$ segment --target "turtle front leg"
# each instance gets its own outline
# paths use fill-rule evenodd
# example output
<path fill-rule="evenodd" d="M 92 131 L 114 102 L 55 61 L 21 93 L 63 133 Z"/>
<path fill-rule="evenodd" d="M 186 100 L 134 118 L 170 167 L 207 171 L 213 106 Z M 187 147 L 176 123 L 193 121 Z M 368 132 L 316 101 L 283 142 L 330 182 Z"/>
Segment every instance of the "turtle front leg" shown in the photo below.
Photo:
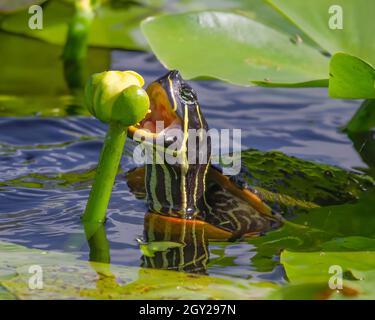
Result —
<path fill-rule="evenodd" d="M 204 206 L 202 206 L 202 211 L 201 216 L 203 220 L 217 227 L 228 231 L 232 233 L 231 240 L 259 235 L 263 233 L 279 226 L 281 222 L 278 216 L 274 216 L 271 208 L 252 190 L 248 187 L 245 172 L 233 178 L 223 175 L 220 169 L 210 166 L 207 174 L 206 185 L 206 190 L 204 198 Z"/>
<path fill-rule="evenodd" d="M 241 172 L 237 175 L 229 177 L 222 174 L 221 170 L 214 166 L 210 166 L 208 173 L 208 179 L 212 180 L 232 194 L 247 202 L 255 209 L 260 213 L 271 217 L 275 214 L 270 207 L 263 201 L 259 194 L 249 187 L 247 182 L 245 178 L 247 173 L 245 170 L 241 170 Z"/>
<path fill-rule="evenodd" d="M 240 171 L 237 175 L 233 175 L 229 177 L 229 180 L 239 189 L 246 193 L 245 189 L 246 190 L 247 190 L 251 193 L 256 196 L 266 205 L 268 205 L 266 201 L 267 198 L 265 194 L 261 192 L 257 189 L 253 187 L 249 184 L 248 179 L 250 176 L 252 179 L 252 174 L 246 166 L 242 165 Z M 270 208 L 271 210 L 272 215 L 281 215 L 277 212 L 276 212 L 274 208 Z"/>
<path fill-rule="evenodd" d="M 134 194 L 137 199 L 145 199 L 146 197 L 145 180 L 145 167 L 143 166 L 141 167 L 137 167 L 130 170 L 125 174 L 125 178 L 130 191 Z"/>

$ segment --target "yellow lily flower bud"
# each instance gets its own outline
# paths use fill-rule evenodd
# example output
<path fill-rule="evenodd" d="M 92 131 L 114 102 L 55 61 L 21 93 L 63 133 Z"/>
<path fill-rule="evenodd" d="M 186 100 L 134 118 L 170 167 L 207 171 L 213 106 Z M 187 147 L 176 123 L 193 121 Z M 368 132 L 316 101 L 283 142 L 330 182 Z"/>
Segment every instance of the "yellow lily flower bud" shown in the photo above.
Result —
<path fill-rule="evenodd" d="M 137 73 L 133 71 L 107 71 L 100 73 L 94 74 L 88 82 L 85 88 L 85 102 L 87 107 L 91 114 L 103 122 L 108 123 L 115 120 L 126 126 L 133 125 L 142 120 L 149 109 L 149 100 L 147 94 L 142 88 L 144 81 L 142 77 Z"/>

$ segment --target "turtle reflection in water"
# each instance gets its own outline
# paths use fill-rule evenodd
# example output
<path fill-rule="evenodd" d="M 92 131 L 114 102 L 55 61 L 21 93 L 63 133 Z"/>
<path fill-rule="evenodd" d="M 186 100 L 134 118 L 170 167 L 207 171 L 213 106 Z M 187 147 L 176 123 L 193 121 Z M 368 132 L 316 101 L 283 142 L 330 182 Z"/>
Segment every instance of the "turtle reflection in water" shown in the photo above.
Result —
<path fill-rule="evenodd" d="M 150 112 L 138 126 L 129 128 L 128 134 L 136 141 L 141 141 L 139 137 L 150 138 L 152 142 L 148 147 L 154 160 L 142 167 L 137 168 L 127 173 L 127 181 L 130 188 L 140 199 L 146 197 L 149 209 L 145 219 L 144 239 L 140 240 L 143 253 L 143 265 L 147 267 L 172 269 L 193 272 L 205 272 L 208 259 L 208 240 L 231 241 L 260 234 L 278 226 L 280 223 L 269 207 L 253 192 L 247 186 L 241 174 L 228 178 L 210 164 L 211 150 L 211 141 L 209 136 L 202 134 L 190 137 L 189 129 L 208 131 L 208 126 L 199 106 L 195 92 L 181 77 L 178 71 L 172 71 L 148 85 L 147 92 L 150 98 Z M 176 135 L 172 129 L 180 129 L 182 136 L 176 145 L 179 153 L 179 161 L 173 164 L 156 161 L 157 152 L 166 152 L 170 145 L 176 142 Z M 188 161 L 189 139 L 196 139 L 195 144 L 201 149 L 194 153 L 195 162 Z M 164 129 L 160 131 L 157 127 L 159 121 L 163 121 Z"/>

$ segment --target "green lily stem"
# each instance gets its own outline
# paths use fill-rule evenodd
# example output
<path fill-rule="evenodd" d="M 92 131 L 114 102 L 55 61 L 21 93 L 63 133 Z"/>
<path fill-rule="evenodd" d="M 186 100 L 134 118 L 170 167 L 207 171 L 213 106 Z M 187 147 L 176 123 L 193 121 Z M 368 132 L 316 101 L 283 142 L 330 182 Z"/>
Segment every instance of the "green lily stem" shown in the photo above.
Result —
<path fill-rule="evenodd" d="M 109 242 L 107 238 L 106 233 L 105 226 L 100 223 L 95 223 L 87 222 L 83 224 L 87 241 L 90 249 L 89 258 L 90 262 L 110 263 L 110 253 Z"/>
<path fill-rule="evenodd" d="M 127 128 L 116 122 L 110 122 L 101 153 L 94 182 L 90 194 L 82 220 L 85 222 L 91 222 L 104 223 L 106 216 L 106 212 L 110 198 L 111 193 L 118 169 L 124 146 L 126 140 Z"/>
<path fill-rule="evenodd" d="M 89 259 L 91 266 L 99 276 L 97 283 L 98 286 L 105 286 L 108 290 L 108 286 L 116 287 L 116 277 L 112 273 L 110 269 L 110 251 L 109 242 L 107 238 L 106 233 L 105 227 L 102 223 L 98 223 L 84 222 L 84 228 L 86 237 L 90 250 Z"/>
<path fill-rule="evenodd" d="M 88 37 L 91 25 L 93 21 L 95 13 L 90 1 L 91 0 L 79 0 L 75 2 L 75 8 L 76 12 L 72 20 L 69 25 L 66 43 L 64 49 L 63 55 L 64 61 L 75 60 L 80 60 L 86 58 L 87 49 L 87 45 Z"/>
<path fill-rule="evenodd" d="M 85 59 L 87 54 L 88 42 L 88 37 L 95 14 L 94 8 L 90 0 L 77 0 L 75 3 L 75 14 L 69 25 L 67 37 L 63 52 L 64 72 L 65 78 L 70 89 L 80 88 L 84 85 L 85 75 L 84 77 L 85 69 Z"/>

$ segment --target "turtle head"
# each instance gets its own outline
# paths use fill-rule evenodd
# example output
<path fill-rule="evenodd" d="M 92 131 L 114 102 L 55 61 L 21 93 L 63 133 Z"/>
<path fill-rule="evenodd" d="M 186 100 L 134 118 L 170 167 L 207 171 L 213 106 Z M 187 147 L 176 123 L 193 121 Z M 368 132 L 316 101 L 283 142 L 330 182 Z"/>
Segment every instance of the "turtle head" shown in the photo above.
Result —
<path fill-rule="evenodd" d="M 150 209 L 160 213 L 188 217 L 192 217 L 198 212 L 205 188 L 205 178 L 211 154 L 210 138 L 207 134 L 208 126 L 199 106 L 196 93 L 187 82 L 183 80 L 179 72 L 174 69 L 151 83 L 146 90 L 150 100 L 150 111 L 140 123 L 137 128 L 148 132 L 153 138 L 153 143 L 150 149 L 153 155 L 151 163 L 147 162 L 145 179 L 147 196 Z M 159 158 L 154 157 L 157 152 Z"/>

